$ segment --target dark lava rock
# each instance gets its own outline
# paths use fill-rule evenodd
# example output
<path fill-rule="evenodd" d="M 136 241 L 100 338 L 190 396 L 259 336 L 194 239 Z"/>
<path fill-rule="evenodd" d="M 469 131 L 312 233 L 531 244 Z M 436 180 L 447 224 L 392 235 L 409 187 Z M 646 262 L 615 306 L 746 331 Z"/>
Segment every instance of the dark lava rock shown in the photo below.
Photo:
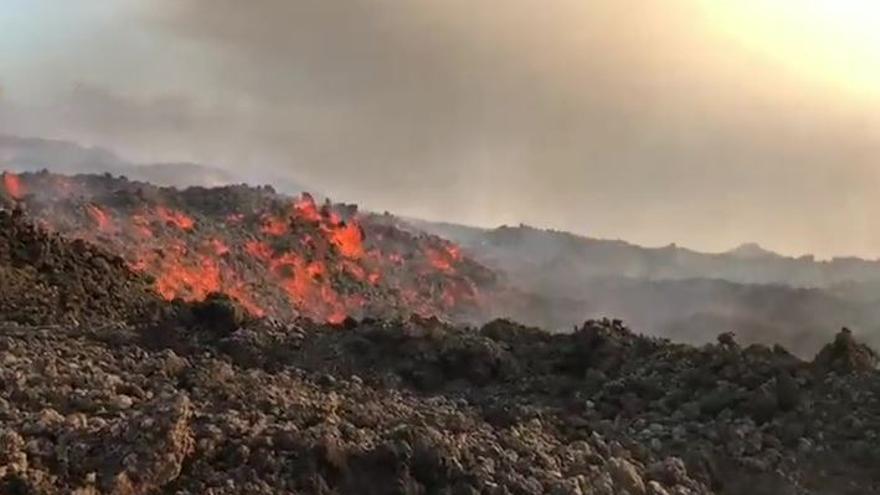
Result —
<path fill-rule="evenodd" d="M 33 224 L 20 212 L 0 209 L 0 320 L 31 324 L 95 324 L 125 321 L 143 321 L 155 318 L 161 306 L 161 301 L 151 288 L 147 279 L 131 271 L 122 259 L 101 250 L 83 241 L 74 241 L 49 233 Z"/>
<path fill-rule="evenodd" d="M 856 342 L 850 330 L 844 327 L 837 335 L 833 343 L 829 344 L 822 348 L 813 361 L 814 367 L 823 372 L 832 371 L 843 374 L 876 371 L 878 363 L 878 354 L 867 345 Z"/>
<path fill-rule="evenodd" d="M 247 313 L 227 295 L 220 293 L 212 293 L 203 301 L 193 303 L 191 310 L 195 320 L 194 324 L 220 336 L 229 335 L 242 326 L 247 317 Z"/>

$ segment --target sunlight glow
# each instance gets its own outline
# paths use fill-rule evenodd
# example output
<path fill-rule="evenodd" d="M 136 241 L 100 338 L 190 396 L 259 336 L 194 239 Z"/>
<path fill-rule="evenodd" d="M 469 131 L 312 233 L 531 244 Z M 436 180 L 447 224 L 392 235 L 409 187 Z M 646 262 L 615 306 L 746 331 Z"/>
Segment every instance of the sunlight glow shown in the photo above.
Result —
<path fill-rule="evenodd" d="M 714 30 L 729 38 L 752 56 L 782 67 L 798 76 L 848 92 L 854 96 L 880 99 L 880 2 L 873 0 L 698 0 Z"/>

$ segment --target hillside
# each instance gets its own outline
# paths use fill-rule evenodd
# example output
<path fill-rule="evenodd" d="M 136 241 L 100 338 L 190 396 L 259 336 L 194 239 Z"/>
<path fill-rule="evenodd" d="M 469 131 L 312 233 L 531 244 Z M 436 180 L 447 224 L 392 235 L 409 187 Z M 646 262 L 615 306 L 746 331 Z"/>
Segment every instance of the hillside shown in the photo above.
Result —
<path fill-rule="evenodd" d="M 254 316 L 289 318 L 299 316 L 339 323 L 347 318 L 390 317 L 419 313 L 466 321 L 483 317 L 481 297 L 491 295 L 496 283 L 494 272 L 461 255 L 456 245 L 434 236 L 412 234 L 359 213 L 354 205 L 318 203 L 307 194 L 294 198 L 277 194 L 273 189 L 242 186 L 179 189 L 159 187 L 108 175 L 85 175 L 67 176 L 42 172 L 3 175 L 5 187 L 0 194 L 0 204 L 22 209 L 30 219 L 49 230 L 69 238 L 82 239 L 122 258 L 129 268 L 152 279 L 155 290 L 166 300 L 201 301 L 213 293 L 225 293 Z"/>
<path fill-rule="evenodd" d="M 778 346 L 742 346 L 727 332 L 699 348 L 635 334 L 619 320 L 590 320 L 561 335 L 499 319 L 474 329 L 400 311 L 458 311 L 461 306 L 430 297 L 432 286 L 449 288 L 493 273 L 460 255 L 449 241 L 402 232 L 393 217 L 360 214 L 344 204 L 315 205 L 306 195 L 293 202 L 262 188 L 168 190 L 105 176 L 62 176 L 45 174 L 5 175 L 0 224 L 0 493 L 79 494 L 215 493 L 406 494 L 714 495 L 869 495 L 879 493 L 880 379 L 877 354 L 845 329 L 807 361 Z M 335 295 L 335 299 L 275 299 L 287 287 L 304 289 L 299 272 L 260 270 L 261 262 L 318 263 L 334 275 L 306 278 L 305 294 Z M 358 316 L 369 307 L 394 317 L 337 323 L 331 311 L 341 309 Z M 354 274 L 360 269 L 384 268 L 382 281 L 364 283 Z M 252 242 L 266 242 L 273 255 L 244 257 Z M 416 301 L 395 290 L 405 283 L 417 290 Z M 372 257 L 382 255 L 401 265 L 395 269 Z M 285 212 L 284 221 L 269 213 L 274 206 Z M 388 252 L 405 249 L 402 263 Z M 356 295 L 368 303 L 347 306 Z M 229 224 L 217 220 L 244 213 Z"/>
<path fill-rule="evenodd" d="M 410 220 L 418 228 L 455 241 L 487 264 L 501 268 L 516 277 L 527 279 L 587 279 L 597 277 L 622 277 L 647 280 L 718 279 L 743 284 L 784 285 L 801 288 L 827 288 L 846 283 L 871 283 L 880 281 L 880 261 L 855 258 L 836 258 L 826 261 L 819 261 L 808 255 L 796 258 L 780 255 L 750 242 L 724 253 L 702 253 L 674 245 L 657 248 L 648 248 L 621 241 L 590 238 L 560 231 L 544 230 L 526 226 L 483 229 L 450 224 Z"/>
<path fill-rule="evenodd" d="M 204 164 L 184 162 L 168 163 L 135 163 L 122 158 L 112 151 L 96 147 L 86 147 L 68 141 L 0 135 L 0 169 L 18 172 L 38 172 L 45 169 L 58 173 L 70 175 L 83 174 L 110 174 L 162 186 L 188 187 L 195 186 L 210 187 L 255 182 L 258 177 L 246 176 Z M 263 181 L 271 180 L 277 190 L 290 194 L 296 194 L 308 189 L 304 185 L 284 177 L 262 177 Z"/>
<path fill-rule="evenodd" d="M 789 258 L 746 244 L 726 254 L 704 254 L 677 247 L 645 248 L 623 242 L 584 238 L 572 234 L 524 227 L 503 227 L 493 230 L 409 220 L 413 228 L 449 238 L 462 245 L 462 252 L 505 275 L 509 284 L 532 296 L 528 302 L 507 306 L 515 319 L 550 328 L 569 328 L 580 320 L 610 315 L 628 321 L 647 333 L 698 344 L 708 342 L 719 331 L 732 331 L 747 343 L 782 343 L 800 356 L 809 356 L 830 337 L 832 329 L 847 325 L 874 345 L 880 344 L 880 297 L 877 291 L 880 262 L 839 259 L 821 263 L 808 258 Z"/>

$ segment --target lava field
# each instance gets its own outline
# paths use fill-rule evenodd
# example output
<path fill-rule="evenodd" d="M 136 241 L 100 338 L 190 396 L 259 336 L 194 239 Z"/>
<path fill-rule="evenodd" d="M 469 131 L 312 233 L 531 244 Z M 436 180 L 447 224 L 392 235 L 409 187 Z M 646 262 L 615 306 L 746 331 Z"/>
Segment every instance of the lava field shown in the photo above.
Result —
<path fill-rule="evenodd" d="M 81 239 L 122 257 L 131 269 L 154 279 L 154 288 L 165 300 L 199 301 L 214 293 L 226 294 L 253 315 L 286 318 L 301 316 L 337 324 L 349 317 L 389 318 L 413 313 L 435 315 L 461 321 L 477 318 L 497 285 L 494 272 L 462 256 L 458 247 L 437 237 L 406 231 L 376 215 L 361 215 L 353 205 L 326 203 L 318 205 L 308 193 L 298 198 L 286 198 L 269 189 L 240 186 L 175 190 L 108 176 L 43 174 L 3 174 L 5 190 L 0 196 L 0 204 L 25 210 L 31 219 L 46 230 L 74 239 Z"/>
<path fill-rule="evenodd" d="M 501 277 L 464 256 L 449 241 L 408 231 L 390 217 L 360 212 L 350 204 L 318 204 L 308 195 L 288 199 L 267 188 L 166 189 L 107 176 L 64 176 L 42 173 L 4 176 L 0 197 L 0 494 L 197 494 L 702 495 L 851 495 L 880 493 L 880 379 L 877 354 L 844 329 L 812 359 L 802 360 L 778 346 L 740 345 L 733 334 L 721 333 L 713 344 L 696 347 L 639 335 L 617 320 L 592 320 L 563 335 L 499 319 L 476 327 L 460 323 L 481 316 L 505 290 Z"/>

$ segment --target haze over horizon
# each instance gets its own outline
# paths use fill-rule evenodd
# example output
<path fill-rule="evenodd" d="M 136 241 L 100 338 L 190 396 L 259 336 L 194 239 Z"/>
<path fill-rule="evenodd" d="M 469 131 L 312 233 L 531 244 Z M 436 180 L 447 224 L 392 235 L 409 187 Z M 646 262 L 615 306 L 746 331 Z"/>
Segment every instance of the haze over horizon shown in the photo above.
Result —
<path fill-rule="evenodd" d="M 652 246 L 675 244 L 717 253 L 750 241 L 784 254 L 857 255 L 875 260 L 880 254 L 880 231 L 873 214 L 880 210 L 880 63 L 880 6 L 865 0 L 746 0 L 731 3 L 706 0 L 508 1 L 470 0 L 395 2 L 388 0 L 267 0 L 256 5 L 232 0 L 118 0 L 110 6 L 98 0 L 8 0 L 0 10 L 0 133 L 62 139 L 106 147 L 136 161 L 193 161 L 257 173 L 281 173 L 342 200 L 403 215 L 482 226 L 523 223 Z"/>

